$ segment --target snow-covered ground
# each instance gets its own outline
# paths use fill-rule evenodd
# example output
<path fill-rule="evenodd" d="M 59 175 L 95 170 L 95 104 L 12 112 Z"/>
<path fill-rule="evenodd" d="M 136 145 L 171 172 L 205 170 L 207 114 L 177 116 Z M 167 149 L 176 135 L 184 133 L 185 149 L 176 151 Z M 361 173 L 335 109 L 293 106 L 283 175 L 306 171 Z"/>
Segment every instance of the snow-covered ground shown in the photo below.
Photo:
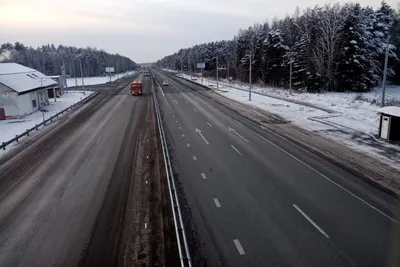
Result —
<path fill-rule="evenodd" d="M 379 129 L 379 116 L 378 112 L 382 89 L 378 87 L 367 93 L 333 93 L 329 92 L 321 93 L 313 93 L 290 91 L 266 86 L 252 85 L 252 101 L 249 101 L 248 85 L 244 84 L 233 83 L 230 85 L 226 82 L 219 82 L 219 89 L 215 91 L 227 97 L 262 109 L 274 114 L 278 115 L 294 124 L 306 129 L 319 133 L 324 136 L 334 139 L 360 151 L 385 160 L 389 160 L 400 168 L 400 147 L 397 145 L 390 144 L 378 139 L 377 137 Z M 393 105 L 400 105 L 400 86 L 388 86 L 386 89 L 386 101 Z M 216 80 L 203 78 L 203 84 L 213 89 L 216 89 Z M 191 78 L 194 82 L 201 83 L 201 78 Z M 184 78 L 190 79 L 190 75 L 183 75 Z"/>
<path fill-rule="evenodd" d="M 109 82 L 110 82 L 110 78 L 109 76 L 105 76 L 103 77 L 84 77 L 84 85 L 90 85 L 103 84 Z M 67 83 L 68 87 L 79 86 L 83 85 L 82 84 L 82 78 L 78 77 L 76 79 L 74 78 L 69 78 L 67 79 Z M 111 81 L 115 81 L 116 80 L 128 75 L 132 75 L 136 72 L 134 71 L 129 71 L 129 72 L 117 74 L 111 76 Z"/>
<path fill-rule="evenodd" d="M 7 141 L 13 138 L 17 135 L 22 133 L 27 130 L 42 122 L 43 120 L 43 115 L 41 111 L 37 111 L 21 119 L 4 120 L 0 120 L 0 143 Z M 66 94 L 63 94 L 61 98 L 57 98 L 57 102 L 54 102 L 54 99 L 50 99 L 50 104 L 44 108 L 48 111 L 44 112 L 45 120 L 66 108 L 78 102 L 82 99 L 89 96 L 93 92 L 88 92 L 84 95 L 80 92 L 70 92 Z M 15 143 L 6 148 L 6 151 L 0 150 L 0 156 L 9 150 Z"/>

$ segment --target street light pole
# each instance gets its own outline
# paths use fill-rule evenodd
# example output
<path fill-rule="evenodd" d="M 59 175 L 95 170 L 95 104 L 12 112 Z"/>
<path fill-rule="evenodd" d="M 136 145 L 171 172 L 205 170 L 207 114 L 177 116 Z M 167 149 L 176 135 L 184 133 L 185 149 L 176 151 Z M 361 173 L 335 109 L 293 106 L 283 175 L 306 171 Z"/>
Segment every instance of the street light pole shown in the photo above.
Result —
<path fill-rule="evenodd" d="M 292 80 L 292 62 L 293 64 L 292 59 L 289 64 L 290 66 L 290 70 L 289 85 L 289 90 L 291 90 Z"/>
<path fill-rule="evenodd" d="M 386 51 L 385 56 L 384 69 L 382 85 L 382 90 L 381 105 L 379 106 L 384 107 L 385 103 L 384 105 L 385 95 L 386 84 L 387 68 L 388 62 L 389 44 L 390 37 L 389 35 L 387 40 L 386 47 Z"/>
<path fill-rule="evenodd" d="M 80 64 L 81 75 L 82 81 L 82 87 L 83 95 L 85 95 L 84 80 L 83 71 L 81 59 L 79 60 Z"/>
<path fill-rule="evenodd" d="M 252 87 L 251 89 L 252 83 L 251 79 L 252 75 L 251 77 L 252 71 L 252 54 L 250 50 L 250 58 L 249 63 L 250 61 L 249 72 L 249 101 L 251 101 L 251 91 Z"/>
<path fill-rule="evenodd" d="M 216 65 L 217 69 L 216 70 L 217 84 L 217 90 L 219 87 L 219 76 L 218 73 L 219 75 L 218 71 L 219 73 L 218 68 L 219 70 L 218 65 L 218 57 L 216 57 Z"/>

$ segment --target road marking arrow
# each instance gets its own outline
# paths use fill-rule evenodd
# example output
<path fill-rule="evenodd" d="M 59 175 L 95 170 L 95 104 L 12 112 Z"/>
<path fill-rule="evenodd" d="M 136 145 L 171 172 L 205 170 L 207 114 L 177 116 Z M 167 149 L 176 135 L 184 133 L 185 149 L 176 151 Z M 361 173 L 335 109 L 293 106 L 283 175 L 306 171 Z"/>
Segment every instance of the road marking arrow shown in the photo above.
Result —
<path fill-rule="evenodd" d="M 207 145 L 209 144 L 209 143 L 203 135 L 201 130 L 197 128 L 195 130 L 196 134 L 197 133 L 201 136 Z"/>
<path fill-rule="evenodd" d="M 241 135 L 238 133 L 237 133 L 235 129 L 228 127 L 229 131 L 232 132 L 233 132 L 238 136 L 248 143 L 249 143 L 249 141 Z"/>

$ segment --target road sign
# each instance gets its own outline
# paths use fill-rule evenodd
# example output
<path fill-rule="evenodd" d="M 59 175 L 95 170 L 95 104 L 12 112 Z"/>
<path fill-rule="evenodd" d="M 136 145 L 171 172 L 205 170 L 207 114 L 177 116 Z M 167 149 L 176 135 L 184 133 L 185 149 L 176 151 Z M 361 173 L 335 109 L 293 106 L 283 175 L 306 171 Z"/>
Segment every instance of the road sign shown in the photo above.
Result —
<path fill-rule="evenodd" d="M 197 63 L 197 68 L 200 69 L 204 69 L 205 67 L 205 63 Z"/>
<path fill-rule="evenodd" d="M 105 71 L 109 73 L 114 72 L 115 72 L 114 67 L 107 67 L 106 66 Z"/>
<path fill-rule="evenodd" d="M 228 77 L 229 82 L 232 82 L 233 78 L 231 75 L 230 77 Z"/>

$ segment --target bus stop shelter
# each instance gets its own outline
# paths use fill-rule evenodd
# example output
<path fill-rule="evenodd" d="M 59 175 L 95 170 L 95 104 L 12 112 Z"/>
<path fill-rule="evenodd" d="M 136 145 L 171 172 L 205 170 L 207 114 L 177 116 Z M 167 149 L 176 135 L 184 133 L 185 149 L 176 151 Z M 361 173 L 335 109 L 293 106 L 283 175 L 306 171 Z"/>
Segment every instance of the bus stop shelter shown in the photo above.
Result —
<path fill-rule="evenodd" d="M 377 111 L 381 114 L 380 115 L 379 136 L 380 138 L 392 141 L 400 141 L 400 107 L 394 106 L 388 106 L 386 107 L 381 108 Z"/>

